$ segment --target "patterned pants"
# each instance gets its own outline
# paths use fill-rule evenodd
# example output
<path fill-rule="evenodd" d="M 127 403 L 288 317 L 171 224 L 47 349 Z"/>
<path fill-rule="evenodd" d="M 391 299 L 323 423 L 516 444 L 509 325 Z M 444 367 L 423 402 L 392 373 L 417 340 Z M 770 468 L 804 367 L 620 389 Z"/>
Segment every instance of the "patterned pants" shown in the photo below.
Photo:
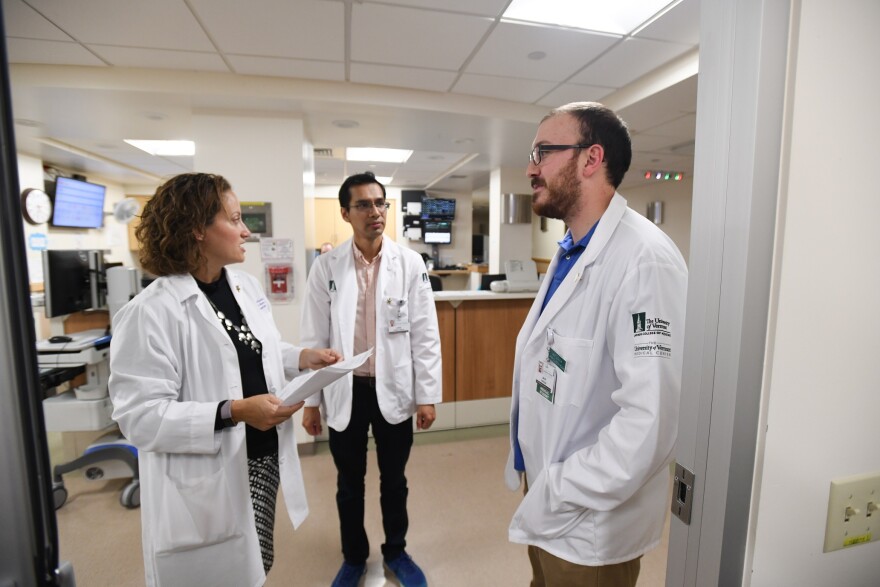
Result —
<path fill-rule="evenodd" d="M 273 540 L 276 502 L 279 483 L 279 471 L 278 454 L 248 460 L 248 468 L 250 492 L 255 518 L 256 528 L 259 540 L 264 569 L 267 575 L 273 564 L 274 560 L 274 549 Z"/>

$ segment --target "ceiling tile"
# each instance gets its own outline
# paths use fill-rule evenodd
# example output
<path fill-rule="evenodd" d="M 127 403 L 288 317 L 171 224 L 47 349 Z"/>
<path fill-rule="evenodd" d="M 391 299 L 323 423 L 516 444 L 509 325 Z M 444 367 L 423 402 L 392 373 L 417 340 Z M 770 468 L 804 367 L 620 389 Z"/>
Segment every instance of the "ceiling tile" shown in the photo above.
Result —
<path fill-rule="evenodd" d="M 665 149 L 680 143 L 681 139 L 676 137 L 642 134 L 637 134 L 632 136 L 633 151 L 656 151 Z"/>
<path fill-rule="evenodd" d="M 696 114 L 688 114 L 673 120 L 644 129 L 645 134 L 670 137 L 683 138 L 689 137 L 693 138 L 695 134 Z"/>
<path fill-rule="evenodd" d="M 555 84 L 551 82 L 503 77 L 468 74 L 463 74 L 452 91 L 456 93 L 469 94 L 530 103 L 535 101 L 553 88 Z"/>
<path fill-rule="evenodd" d="M 70 37 L 30 7 L 20 0 L 3 0 L 2 6 L 7 34 L 11 37 L 63 41 L 73 41 Z"/>
<path fill-rule="evenodd" d="M 350 81 L 358 83 L 386 85 L 443 92 L 447 91 L 457 76 L 456 72 L 429 69 L 360 63 L 352 63 L 350 67 Z"/>
<path fill-rule="evenodd" d="M 218 54 L 214 53 L 166 50 L 158 49 L 146 49 L 126 47 L 93 45 L 87 45 L 91 50 L 114 66 L 205 71 L 229 71 L 226 65 Z"/>
<path fill-rule="evenodd" d="M 618 41 L 619 37 L 536 25 L 502 22 L 493 31 L 468 66 L 466 72 L 561 82 L 588 63 Z M 529 59 L 527 55 L 541 51 L 547 56 L 539 60 Z"/>
<path fill-rule="evenodd" d="M 267 56 L 336 61 L 344 61 L 344 7 L 342 3 L 313 0 L 261 0 L 256 8 L 254 3 L 237 0 L 191 0 L 194 10 L 222 52 L 242 55 Z"/>
<path fill-rule="evenodd" d="M 638 33 L 638 37 L 696 45 L 699 43 L 700 0 L 683 0 L 660 18 Z"/>
<path fill-rule="evenodd" d="M 613 91 L 613 89 L 602 87 L 568 83 L 562 85 L 555 89 L 537 102 L 540 105 L 548 106 L 554 108 L 571 102 L 586 101 L 601 101 L 602 98 Z"/>
<path fill-rule="evenodd" d="M 353 61 L 432 68 L 458 71 L 493 21 L 487 18 L 373 4 L 353 4 L 352 10 L 351 57 Z"/>
<path fill-rule="evenodd" d="M 453 12 L 460 12 L 470 14 L 495 17 L 500 15 L 507 5 L 510 0 L 445 0 L 441 3 L 436 0 L 392 0 L 384 3 L 412 7 L 432 9 L 438 9 L 440 4 L 443 10 Z"/>
<path fill-rule="evenodd" d="M 618 114 L 627 122 L 631 132 L 640 132 L 675 119 L 686 113 L 695 113 L 696 109 L 697 89 L 697 77 L 696 75 L 653 95 L 649 100 L 644 100 L 620 110 Z"/>
<path fill-rule="evenodd" d="M 629 38 L 615 47 L 584 70 L 572 78 L 571 82 L 620 88 L 690 49 L 688 45 L 649 40 L 637 38 Z"/>
<path fill-rule="evenodd" d="M 88 0 L 88 9 L 84 10 L 80 2 L 49 0 L 29 0 L 32 6 L 79 42 L 108 45 L 200 51 L 211 51 L 215 49 L 185 3 L 179 0 L 151 0 L 147 2 L 139 0 Z"/>
<path fill-rule="evenodd" d="M 339 81 L 345 81 L 345 71 L 343 62 L 321 61 L 280 58 L 233 55 L 226 55 L 227 59 L 238 74 L 313 79 Z"/>
<path fill-rule="evenodd" d="M 25 63 L 71 65 L 102 66 L 106 64 L 79 44 L 69 42 L 49 41 L 26 39 L 6 38 L 9 63 Z"/>

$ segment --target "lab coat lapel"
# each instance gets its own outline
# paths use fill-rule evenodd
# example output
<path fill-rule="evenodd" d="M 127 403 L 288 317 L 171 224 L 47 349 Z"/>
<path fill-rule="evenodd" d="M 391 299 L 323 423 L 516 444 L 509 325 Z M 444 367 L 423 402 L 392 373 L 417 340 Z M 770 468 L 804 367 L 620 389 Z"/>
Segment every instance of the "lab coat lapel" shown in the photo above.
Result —
<path fill-rule="evenodd" d="M 171 287 L 181 304 L 192 303 L 203 318 L 212 325 L 211 327 L 224 338 L 227 336 L 223 327 L 205 295 L 200 290 L 194 278 L 188 274 L 180 275 L 169 276 L 169 283 Z"/>
<path fill-rule="evenodd" d="M 352 248 L 354 242 L 350 239 L 327 254 L 331 255 L 329 266 L 329 278 L 336 290 L 335 294 L 331 292 L 331 296 L 336 296 L 335 305 L 331 308 L 334 315 L 332 322 L 339 328 L 339 333 L 343 355 L 347 357 L 352 355 L 357 307 L 358 286 Z"/>
<path fill-rule="evenodd" d="M 582 283 L 586 269 L 595 261 L 604 249 L 618 225 L 626 209 L 626 200 L 616 192 L 600 221 L 587 247 L 554 294 L 541 315 L 537 319 L 528 339 L 527 344 L 531 343 L 536 337 L 544 333 L 548 325 Z M 560 257 L 561 251 L 557 251 L 531 312 L 540 311 L 540 304 L 543 300 Z"/>

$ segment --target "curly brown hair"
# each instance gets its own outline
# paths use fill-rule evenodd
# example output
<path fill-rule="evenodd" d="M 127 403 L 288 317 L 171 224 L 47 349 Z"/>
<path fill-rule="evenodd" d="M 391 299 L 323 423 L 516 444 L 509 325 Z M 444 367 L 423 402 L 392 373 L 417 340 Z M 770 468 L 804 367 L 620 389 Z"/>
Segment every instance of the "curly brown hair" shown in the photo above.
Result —
<path fill-rule="evenodd" d="M 196 233 L 203 233 L 207 226 L 212 224 L 216 215 L 223 207 L 223 195 L 232 188 L 223 176 L 203 173 L 184 173 L 171 178 L 158 188 L 155 194 L 146 204 L 140 218 L 140 223 L 134 232 L 140 245 L 139 259 L 144 270 L 156 276 L 183 274 L 194 272 L 204 262 L 196 237 Z"/>

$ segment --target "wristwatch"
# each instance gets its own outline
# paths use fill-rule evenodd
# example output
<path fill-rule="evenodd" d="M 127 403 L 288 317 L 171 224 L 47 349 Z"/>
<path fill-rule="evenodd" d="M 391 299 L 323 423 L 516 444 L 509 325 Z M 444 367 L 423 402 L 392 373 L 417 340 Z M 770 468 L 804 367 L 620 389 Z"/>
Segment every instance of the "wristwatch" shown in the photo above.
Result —
<path fill-rule="evenodd" d="M 225 428 L 233 427 L 237 425 L 232 416 L 232 406 L 233 400 L 226 400 L 222 405 L 220 411 L 220 415 L 223 426 Z"/>

